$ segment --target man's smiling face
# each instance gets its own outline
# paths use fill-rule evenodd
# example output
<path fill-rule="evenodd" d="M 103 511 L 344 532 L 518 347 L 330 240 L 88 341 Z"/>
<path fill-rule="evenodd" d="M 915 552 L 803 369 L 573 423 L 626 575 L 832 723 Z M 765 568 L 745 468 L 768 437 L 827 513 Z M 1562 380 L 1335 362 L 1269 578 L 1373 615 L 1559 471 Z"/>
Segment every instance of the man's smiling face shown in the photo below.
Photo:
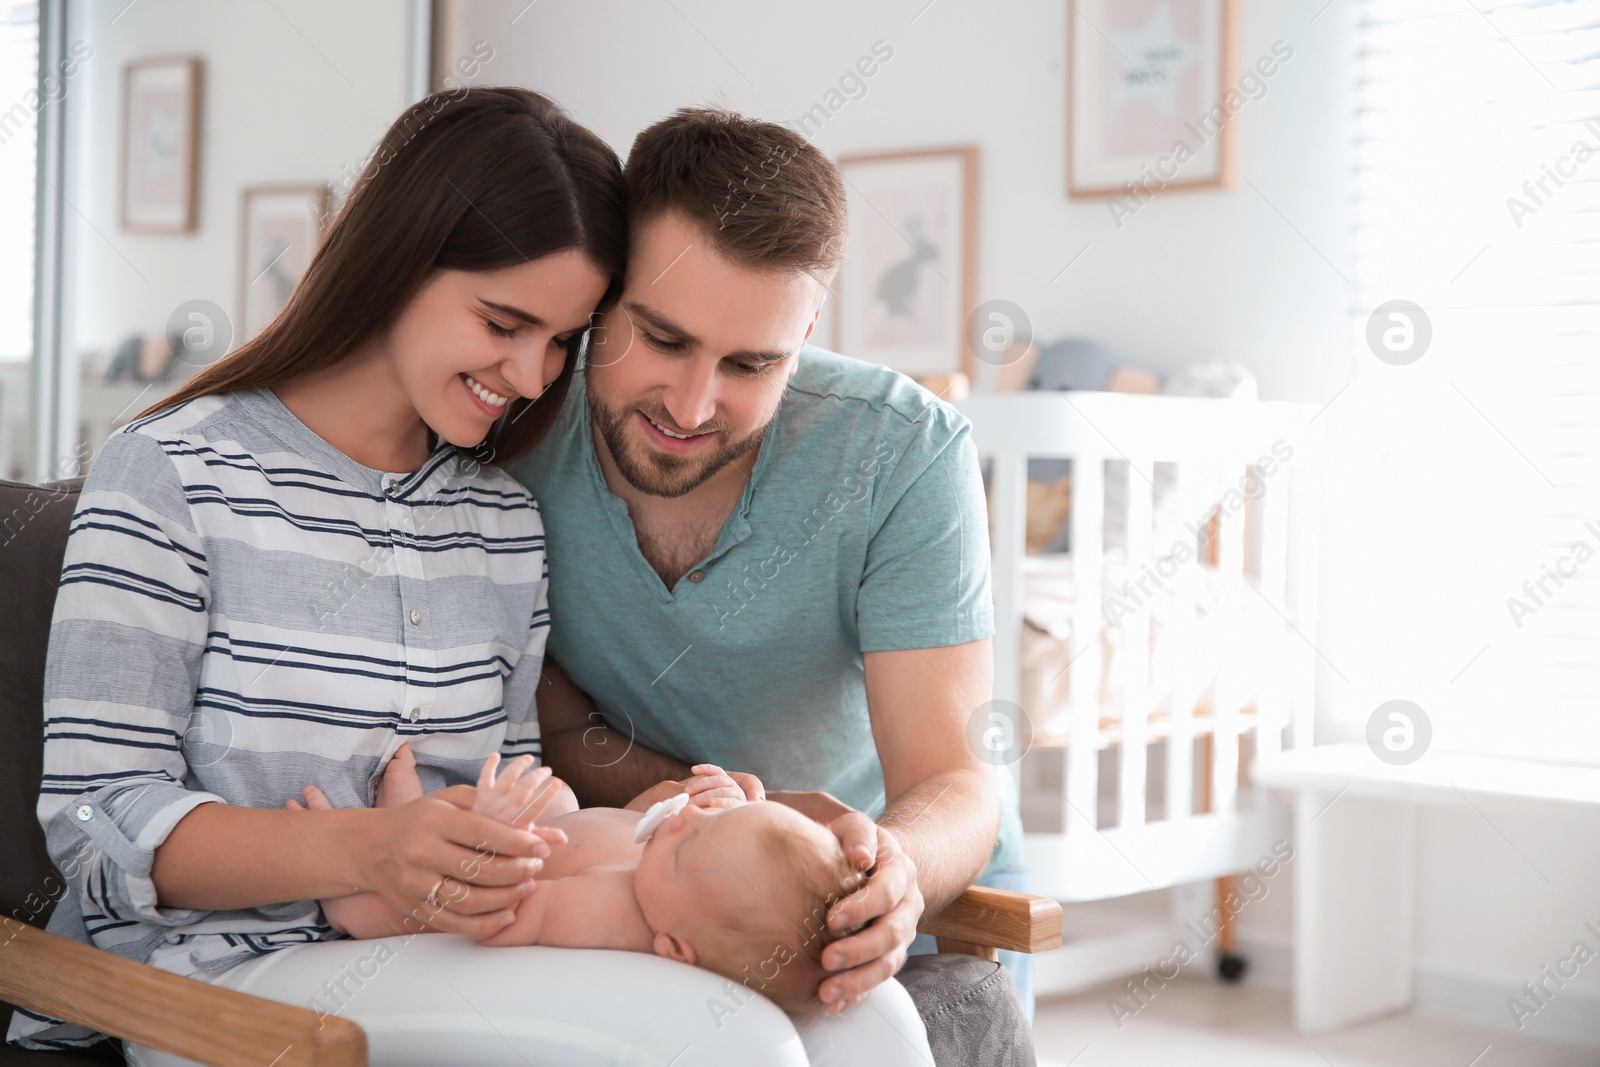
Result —
<path fill-rule="evenodd" d="M 733 263 L 714 250 L 710 233 L 673 210 L 641 226 L 633 237 L 627 278 L 620 302 L 604 316 L 589 348 L 587 386 L 594 424 L 622 476 L 638 491 L 661 497 L 681 497 L 759 445 L 780 404 L 786 384 L 798 368 L 798 352 L 813 330 L 825 291 L 821 283 L 805 273 L 761 271 Z"/>

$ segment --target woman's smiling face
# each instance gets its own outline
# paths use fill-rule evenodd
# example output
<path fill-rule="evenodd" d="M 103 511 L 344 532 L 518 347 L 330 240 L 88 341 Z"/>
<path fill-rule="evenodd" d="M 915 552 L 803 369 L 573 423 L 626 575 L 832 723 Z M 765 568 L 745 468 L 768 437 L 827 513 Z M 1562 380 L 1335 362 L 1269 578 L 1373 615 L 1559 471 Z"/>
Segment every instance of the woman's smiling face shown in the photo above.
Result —
<path fill-rule="evenodd" d="M 397 383 L 421 420 L 444 440 L 467 449 L 483 442 L 493 424 L 517 397 L 535 398 L 561 373 L 570 341 L 586 328 L 607 287 L 607 277 L 579 250 L 566 250 L 511 267 L 485 272 L 442 270 L 426 281 L 387 330 L 386 347 Z"/>

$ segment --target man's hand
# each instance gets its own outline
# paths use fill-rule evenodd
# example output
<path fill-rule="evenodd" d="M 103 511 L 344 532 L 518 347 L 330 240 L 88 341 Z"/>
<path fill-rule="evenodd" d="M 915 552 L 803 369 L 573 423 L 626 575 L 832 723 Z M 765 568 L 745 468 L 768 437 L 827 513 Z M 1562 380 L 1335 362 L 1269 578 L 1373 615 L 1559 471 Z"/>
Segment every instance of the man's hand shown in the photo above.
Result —
<path fill-rule="evenodd" d="M 821 983 L 818 994 L 831 1015 L 858 1004 L 871 989 L 892 977 L 904 964 L 924 908 L 915 862 L 901 849 L 892 832 L 873 823 L 863 812 L 851 811 L 834 819 L 829 825 L 839 839 L 848 859 L 860 869 L 874 868 L 864 888 L 835 904 L 827 916 L 828 928 L 837 931 L 866 928 L 825 948 L 822 958 L 823 967 L 835 973 Z"/>

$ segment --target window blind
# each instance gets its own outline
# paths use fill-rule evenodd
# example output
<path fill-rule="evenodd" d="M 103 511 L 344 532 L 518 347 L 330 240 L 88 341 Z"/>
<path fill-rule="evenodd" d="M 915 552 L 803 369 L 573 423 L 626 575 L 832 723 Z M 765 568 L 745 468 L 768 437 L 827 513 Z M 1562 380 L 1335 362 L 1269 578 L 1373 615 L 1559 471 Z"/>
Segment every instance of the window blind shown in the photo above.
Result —
<path fill-rule="evenodd" d="M 35 154 L 36 142 L 38 41 L 38 5 L 36 1 L 13 3 L 0 0 L 0 210 L 3 214 L 0 245 L 0 360 L 25 360 L 31 355 L 33 274 Z"/>
<path fill-rule="evenodd" d="M 1431 350 L 1412 365 L 1385 366 L 1382 354 L 1365 366 L 1369 381 L 1388 397 L 1367 412 L 1383 412 L 1387 471 L 1404 470 L 1409 491 L 1429 501 L 1426 535 L 1394 538 L 1402 545 L 1392 567 L 1429 570 L 1433 582 L 1412 581 L 1407 589 L 1434 596 L 1441 618 L 1417 612 L 1418 624 L 1447 634 L 1463 667 L 1441 690 L 1440 703 L 1463 710 L 1464 747 L 1600 762 L 1600 105 L 1600 0 L 1358 0 L 1354 163 L 1355 311 L 1365 333 L 1366 315 L 1395 298 L 1421 305 L 1432 329 Z"/>

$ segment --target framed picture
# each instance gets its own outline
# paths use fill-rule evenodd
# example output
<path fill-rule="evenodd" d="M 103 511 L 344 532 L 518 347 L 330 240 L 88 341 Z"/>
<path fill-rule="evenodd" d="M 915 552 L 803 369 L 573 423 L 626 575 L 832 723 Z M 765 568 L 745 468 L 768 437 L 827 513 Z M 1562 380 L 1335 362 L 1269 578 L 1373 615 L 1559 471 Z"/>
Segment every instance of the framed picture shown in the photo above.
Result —
<path fill-rule="evenodd" d="M 1068 12 L 1068 192 L 1071 197 L 1125 196 L 1130 182 L 1146 189 L 1223 187 L 1234 185 L 1234 134 L 1230 117 L 1238 108 L 1238 92 L 1228 84 L 1235 68 L 1236 0 L 1070 0 Z"/>
<path fill-rule="evenodd" d="M 329 203 L 329 188 L 324 184 L 255 186 L 244 190 L 241 217 L 241 260 L 239 308 L 241 341 L 253 337 L 280 313 L 309 264 L 321 237 Z"/>
<path fill-rule="evenodd" d="M 132 61 L 124 69 L 122 144 L 121 226 L 128 231 L 157 234 L 187 233 L 196 230 L 199 174 L 199 140 L 202 67 L 199 58 L 163 58 Z"/>
<path fill-rule="evenodd" d="M 836 285 L 836 347 L 845 355 L 880 363 L 919 379 L 972 371 L 971 355 L 965 342 L 966 324 L 975 302 L 979 149 L 969 147 L 841 157 L 838 164 L 846 185 L 850 234 L 847 258 Z"/>

